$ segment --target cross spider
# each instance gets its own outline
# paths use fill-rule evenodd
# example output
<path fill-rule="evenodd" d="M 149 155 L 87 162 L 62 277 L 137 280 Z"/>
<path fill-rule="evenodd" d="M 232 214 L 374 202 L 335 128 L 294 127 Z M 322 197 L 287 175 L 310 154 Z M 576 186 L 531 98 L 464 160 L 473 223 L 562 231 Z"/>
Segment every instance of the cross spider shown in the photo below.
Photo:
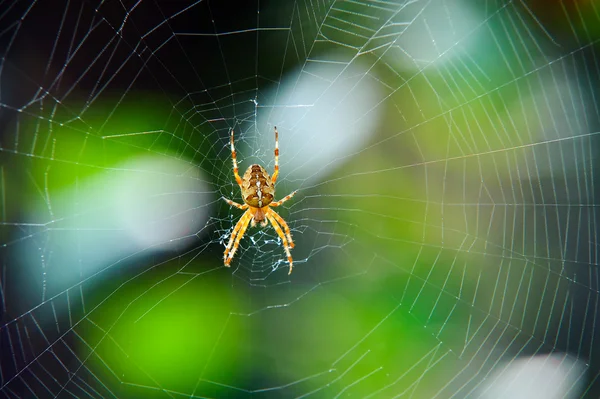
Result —
<path fill-rule="evenodd" d="M 278 131 L 274 126 L 275 134 L 275 163 L 273 177 L 269 176 L 268 172 L 261 165 L 255 164 L 249 166 L 241 179 L 239 175 L 234 144 L 234 130 L 231 131 L 231 148 L 233 164 L 233 172 L 237 183 L 240 187 L 244 205 L 239 204 L 226 198 L 222 198 L 229 204 L 241 210 L 246 210 L 234 228 L 224 253 L 224 265 L 228 268 L 250 221 L 253 228 L 258 222 L 263 228 L 270 222 L 281 240 L 285 250 L 290 267 L 288 275 L 292 273 L 293 263 L 290 248 L 294 248 L 294 243 L 292 239 L 289 227 L 282 217 L 270 208 L 279 206 L 294 196 L 297 191 L 293 192 L 279 201 L 274 201 L 275 185 L 279 172 L 279 164 Z M 285 235 L 282 230 L 281 225 L 285 231 Z"/>

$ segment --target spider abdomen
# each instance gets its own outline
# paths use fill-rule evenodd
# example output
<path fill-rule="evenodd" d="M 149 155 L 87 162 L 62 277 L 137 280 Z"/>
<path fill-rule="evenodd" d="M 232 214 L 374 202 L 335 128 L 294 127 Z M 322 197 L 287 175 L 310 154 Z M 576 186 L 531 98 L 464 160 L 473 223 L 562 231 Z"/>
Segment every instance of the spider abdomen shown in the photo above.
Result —
<path fill-rule="evenodd" d="M 252 207 L 259 208 L 265 207 L 273 201 L 275 189 L 270 176 L 266 170 L 261 166 L 257 164 L 252 164 L 243 175 L 241 189 L 243 198 L 245 203 Z"/>

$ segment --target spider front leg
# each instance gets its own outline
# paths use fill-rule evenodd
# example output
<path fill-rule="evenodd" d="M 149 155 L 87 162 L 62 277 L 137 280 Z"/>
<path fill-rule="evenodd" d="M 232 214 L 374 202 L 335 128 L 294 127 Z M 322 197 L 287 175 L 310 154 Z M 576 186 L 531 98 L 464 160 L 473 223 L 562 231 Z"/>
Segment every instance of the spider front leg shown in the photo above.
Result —
<path fill-rule="evenodd" d="M 273 214 L 275 214 L 274 210 L 268 209 L 266 216 L 269 221 L 270 221 L 276 232 L 282 241 L 287 257 L 290 267 L 288 274 L 289 275 L 291 274 L 293 267 L 293 260 L 290 251 L 290 245 L 288 245 L 288 241 L 285 234 L 282 230 Z"/>
<path fill-rule="evenodd" d="M 295 246 L 291 236 L 291 232 L 289 227 L 288 225 L 282 217 L 273 210 L 269 210 L 269 214 L 282 226 L 285 231 L 286 235 L 290 248 L 294 248 Z"/>
<path fill-rule="evenodd" d="M 251 219 L 252 221 L 254 216 L 251 210 L 248 210 L 244 215 L 245 221 L 240 220 L 241 227 L 236 237 L 234 242 L 233 247 L 229 255 L 228 259 L 225 260 L 225 265 L 228 266 L 236 251 L 239 246 L 240 241 L 244 235 L 247 228 Z"/>
<path fill-rule="evenodd" d="M 246 230 L 249 222 L 253 215 L 250 211 L 246 211 L 235 226 L 228 243 L 224 252 L 224 265 L 228 267 L 236 251 L 240 241 Z"/>

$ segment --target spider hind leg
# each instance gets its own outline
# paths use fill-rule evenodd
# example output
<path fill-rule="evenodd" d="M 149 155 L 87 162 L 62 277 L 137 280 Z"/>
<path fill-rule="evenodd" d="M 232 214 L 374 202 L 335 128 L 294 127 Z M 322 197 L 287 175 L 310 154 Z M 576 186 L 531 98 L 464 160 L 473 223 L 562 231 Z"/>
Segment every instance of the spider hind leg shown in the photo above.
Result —
<path fill-rule="evenodd" d="M 233 129 L 231 130 L 230 143 L 231 151 L 232 155 L 233 167 L 234 176 L 238 185 L 241 187 L 242 185 L 242 180 L 238 172 L 238 166 L 236 156 L 237 155 L 235 150 L 234 141 L 234 131 Z"/>
<path fill-rule="evenodd" d="M 275 148 L 274 152 L 275 160 L 274 172 L 272 178 L 273 185 L 276 181 L 278 177 L 279 171 L 279 154 L 278 135 L 278 131 L 276 126 L 274 126 L 275 136 Z"/>

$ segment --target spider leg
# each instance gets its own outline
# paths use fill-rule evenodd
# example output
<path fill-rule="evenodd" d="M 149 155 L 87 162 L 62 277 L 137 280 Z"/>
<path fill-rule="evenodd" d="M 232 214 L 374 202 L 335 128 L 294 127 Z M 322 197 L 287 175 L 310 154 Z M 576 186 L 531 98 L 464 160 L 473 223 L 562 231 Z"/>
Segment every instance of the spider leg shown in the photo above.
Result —
<path fill-rule="evenodd" d="M 288 274 L 289 275 L 291 274 L 293 267 L 293 261 L 287 239 L 284 233 L 281 229 L 276 220 L 273 216 L 274 211 L 268 209 L 266 216 L 271 223 L 281 240 L 285 250 L 290 267 Z"/>
<path fill-rule="evenodd" d="M 237 235 L 232 249 L 227 260 L 226 259 L 226 264 L 227 266 L 233 257 L 236 251 L 239 246 L 240 241 L 244 235 L 247 229 L 250 220 L 253 220 L 253 216 L 254 216 L 251 210 L 249 210 L 245 213 L 246 217 L 246 218 L 242 224 L 240 229 Z"/>
<path fill-rule="evenodd" d="M 272 181 L 273 185 L 276 181 L 279 173 L 279 156 L 278 135 L 278 131 L 276 127 L 277 126 L 274 126 L 275 134 L 275 151 L 274 149 L 275 161 L 274 172 L 272 177 Z"/>
<path fill-rule="evenodd" d="M 243 235 L 245 231 L 250 220 L 253 216 L 252 212 L 248 209 L 242 216 L 235 226 L 228 243 L 226 248 L 224 252 L 224 265 L 228 267 L 239 244 L 239 241 Z"/>
<path fill-rule="evenodd" d="M 234 131 L 232 128 L 231 133 L 231 138 L 230 140 L 231 144 L 231 148 L 233 164 L 233 169 L 234 175 L 238 185 L 241 187 L 242 183 L 242 179 L 240 177 L 238 173 L 238 167 L 236 157 L 236 153 L 234 145 Z"/>
<path fill-rule="evenodd" d="M 285 231 L 287 240 L 290 247 L 294 249 L 295 245 L 292 239 L 290 229 L 288 225 L 282 217 L 277 213 L 273 210 L 269 209 L 269 212 L 274 219 L 278 222 L 280 226 L 282 226 Z"/>
<path fill-rule="evenodd" d="M 292 198 L 297 192 L 299 190 L 297 190 L 280 200 L 275 202 L 271 202 L 268 206 L 275 207 L 282 205 L 285 202 Z"/>
<path fill-rule="evenodd" d="M 239 204 L 235 202 L 224 197 L 221 198 L 231 206 L 233 206 L 241 210 L 245 210 L 248 209 L 249 205 L 245 203 L 242 205 Z"/>

